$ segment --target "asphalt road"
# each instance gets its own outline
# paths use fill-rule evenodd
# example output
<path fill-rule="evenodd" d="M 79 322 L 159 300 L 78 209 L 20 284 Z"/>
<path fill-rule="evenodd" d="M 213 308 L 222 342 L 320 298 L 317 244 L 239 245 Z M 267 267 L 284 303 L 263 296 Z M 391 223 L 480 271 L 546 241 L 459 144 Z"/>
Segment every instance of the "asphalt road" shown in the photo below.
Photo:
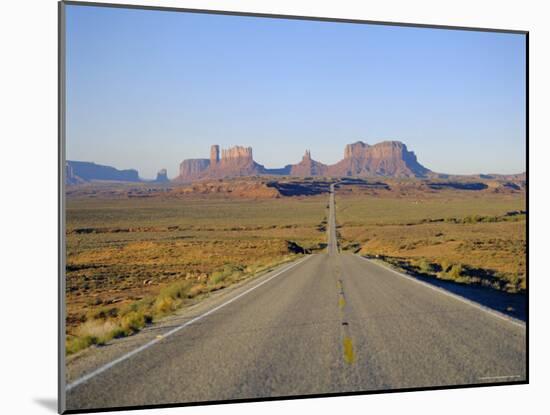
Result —
<path fill-rule="evenodd" d="M 524 325 L 478 307 L 352 254 L 339 253 L 336 239 L 334 197 L 331 192 L 327 253 L 313 255 L 208 300 L 196 308 L 185 311 L 160 327 L 127 340 L 92 352 L 73 364 L 80 368 L 70 372 L 67 394 L 67 409 L 78 409 L 241 399 L 373 390 L 520 381 L 526 378 L 526 333 Z"/>
<path fill-rule="evenodd" d="M 336 232 L 335 193 L 334 184 L 330 184 L 329 206 L 329 210 L 327 228 L 327 253 L 330 255 L 334 255 L 339 253 L 338 245 L 338 241 Z"/>

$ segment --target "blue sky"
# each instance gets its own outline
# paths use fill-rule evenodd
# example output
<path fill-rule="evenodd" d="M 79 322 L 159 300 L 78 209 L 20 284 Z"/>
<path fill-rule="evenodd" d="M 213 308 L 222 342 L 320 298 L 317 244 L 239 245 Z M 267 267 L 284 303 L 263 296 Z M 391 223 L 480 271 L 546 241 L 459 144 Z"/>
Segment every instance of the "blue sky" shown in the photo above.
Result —
<path fill-rule="evenodd" d="M 210 144 L 253 146 L 255 160 L 269 168 L 298 162 L 308 147 L 314 159 L 330 164 L 342 159 L 345 144 L 361 140 L 371 144 L 388 139 L 404 141 L 417 155 L 420 162 L 434 171 L 459 174 L 478 173 L 516 173 L 525 171 L 525 40 L 523 35 L 243 17 L 93 7 L 71 5 L 67 7 L 67 158 L 139 170 L 141 177 L 152 178 L 160 168 L 167 168 L 170 177 L 176 176 L 179 163 L 186 158 L 208 157 Z"/>

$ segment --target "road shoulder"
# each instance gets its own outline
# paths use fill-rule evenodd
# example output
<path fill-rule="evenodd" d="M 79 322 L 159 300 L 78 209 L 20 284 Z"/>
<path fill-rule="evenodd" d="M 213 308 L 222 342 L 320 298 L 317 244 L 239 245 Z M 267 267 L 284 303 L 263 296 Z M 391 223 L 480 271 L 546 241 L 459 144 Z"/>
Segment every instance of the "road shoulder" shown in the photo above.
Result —
<path fill-rule="evenodd" d="M 291 262 L 283 264 L 270 271 L 262 273 L 226 288 L 211 293 L 196 303 L 182 309 L 145 328 L 135 335 L 119 339 L 114 339 L 103 346 L 93 346 L 67 359 L 66 376 L 66 385 L 70 385 L 85 376 L 129 354 L 133 353 L 138 349 L 144 347 L 149 343 L 162 338 L 175 329 L 210 312 L 217 308 L 221 308 L 225 303 L 244 295 L 255 287 L 265 283 L 272 278 L 282 275 L 288 270 L 297 266 L 302 262 L 306 261 L 314 255 L 308 255 Z"/>

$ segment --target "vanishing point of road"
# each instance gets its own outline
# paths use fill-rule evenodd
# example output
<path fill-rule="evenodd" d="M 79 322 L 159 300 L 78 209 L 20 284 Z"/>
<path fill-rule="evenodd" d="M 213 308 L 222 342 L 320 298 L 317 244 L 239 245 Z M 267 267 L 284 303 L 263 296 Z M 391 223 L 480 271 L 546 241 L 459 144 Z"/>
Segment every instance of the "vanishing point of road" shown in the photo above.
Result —
<path fill-rule="evenodd" d="M 79 409 L 258 398 L 503 382 L 526 380 L 526 329 L 523 323 L 510 319 L 353 254 L 340 252 L 336 233 L 335 192 L 333 184 L 330 189 L 326 253 L 306 256 L 249 282 L 221 291 L 190 308 L 129 338 L 119 340 L 106 347 L 96 349 L 71 362 L 67 375 L 67 409 Z"/>

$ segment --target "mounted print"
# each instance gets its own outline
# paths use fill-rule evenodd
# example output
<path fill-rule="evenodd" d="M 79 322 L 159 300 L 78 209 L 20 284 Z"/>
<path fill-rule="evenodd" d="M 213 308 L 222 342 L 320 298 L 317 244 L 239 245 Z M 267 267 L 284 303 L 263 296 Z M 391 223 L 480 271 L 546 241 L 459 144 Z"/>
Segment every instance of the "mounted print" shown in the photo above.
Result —
<path fill-rule="evenodd" d="M 60 2 L 60 334 L 60 412 L 78 412 L 281 399 L 527 383 L 528 272 L 527 247 L 527 76 L 528 32 L 230 12 Z"/>

